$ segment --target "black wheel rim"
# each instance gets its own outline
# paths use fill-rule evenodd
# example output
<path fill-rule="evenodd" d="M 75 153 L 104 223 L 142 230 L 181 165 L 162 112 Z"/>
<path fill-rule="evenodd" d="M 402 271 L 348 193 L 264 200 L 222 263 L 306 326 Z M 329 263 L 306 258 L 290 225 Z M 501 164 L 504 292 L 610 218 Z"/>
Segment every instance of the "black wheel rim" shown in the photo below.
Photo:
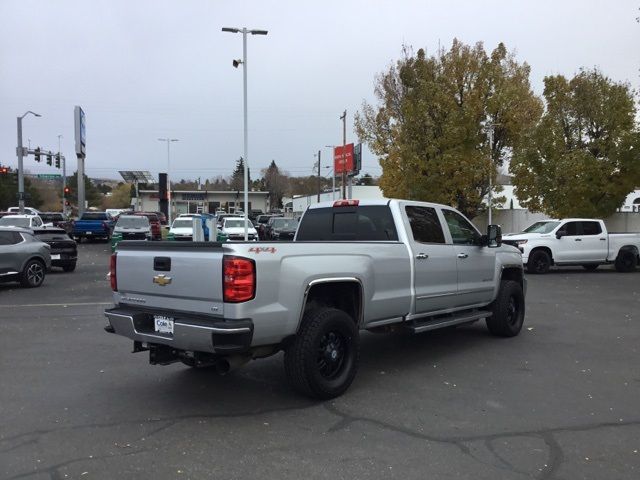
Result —
<path fill-rule="evenodd" d="M 509 302 L 507 306 L 507 321 L 509 325 L 516 325 L 519 319 L 519 308 L 517 299 L 513 296 L 509 297 Z"/>
<path fill-rule="evenodd" d="M 548 263 L 545 257 L 544 256 L 540 256 L 535 259 L 535 267 L 537 272 L 542 272 L 546 271 L 548 267 Z"/>
<path fill-rule="evenodd" d="M 317 364 L 319 373 L 325 378 L 330 380 L 335 378 L 340 374 L 347 355 L 347 341 L 342 333 L 335 331 L 329 331 L 321 338 L 317 353 Z"/>
<path fill-rule="evenodd" d="M 39 285 L 43 281 L 44 277 L 44 270 L 42 266 L 38 263 L 32 263 L 27 269 L 27 280 L 29 284 L 34 286 Z"/>

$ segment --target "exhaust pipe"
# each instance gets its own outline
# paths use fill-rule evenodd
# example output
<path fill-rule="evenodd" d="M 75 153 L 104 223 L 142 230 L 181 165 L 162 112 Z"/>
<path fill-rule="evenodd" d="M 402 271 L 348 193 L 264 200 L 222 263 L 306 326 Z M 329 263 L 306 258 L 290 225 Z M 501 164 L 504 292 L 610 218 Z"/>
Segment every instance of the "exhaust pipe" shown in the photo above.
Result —
<path fill-rule="evenodd" d="M 248 362 L 251 358 L 250 356 L 235 355 L 223 358 L 216 362 L 215 367 L 218 374 L 223 375 L 242 366 Z"/>

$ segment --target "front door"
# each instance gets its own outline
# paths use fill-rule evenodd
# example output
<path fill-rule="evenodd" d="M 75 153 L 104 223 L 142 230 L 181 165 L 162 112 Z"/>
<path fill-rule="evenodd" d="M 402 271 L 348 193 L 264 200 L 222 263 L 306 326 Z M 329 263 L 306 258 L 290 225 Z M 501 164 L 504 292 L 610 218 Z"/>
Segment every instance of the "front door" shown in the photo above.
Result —
<path fill-rule="evenodd" d="M 455 306 L 464 307 L 490 302 L 493 296 L 495 281 L 495 249 L 486 247 L 480 245 L 480 234 L 470 221 L 456 211 L 448 209 L 442 209 L 442 213 L 449 230 L 456 260 L 457 272 L 458 293 Z"/>
<path fill-rule="evenodd" d="M 404 204 L 403 209 L 409 224 L 408 235 L 413 256 L 415 297 L 415 314 L 433 313 L 451 308 L 454 304 L 457 293 L 457 282 L 456 261 L 452 244 L 447 244 L 442 226 L 435 208 L 408 204 Z"/>

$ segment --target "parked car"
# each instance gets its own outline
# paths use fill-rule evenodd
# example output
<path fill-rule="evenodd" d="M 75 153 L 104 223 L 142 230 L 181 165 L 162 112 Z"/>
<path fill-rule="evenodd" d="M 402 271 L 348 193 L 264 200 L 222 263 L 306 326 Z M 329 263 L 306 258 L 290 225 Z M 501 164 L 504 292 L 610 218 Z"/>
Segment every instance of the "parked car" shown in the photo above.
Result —
<path fill-rule="evenodd" d="M 141 216 L 145 216 L 149 221 L 151 228 L 152 240 L 162 240 L 162 234 L 160 220 L 155 212 L 134 212 L 133 215 Z"/>
<path fill-rule="evenodd" d="M 40 213 L 37 209 L 29 207 L 24 207 L 24 213 L 26 214 L 33 215 L 37 215 Z M 8 207 L 7 212 L 15 214 L 20 212 L 20 211 L 19 207 L 15 206 L 16 207 Z"/>
<path fill-rule="evenodd" d="M 28 229 L 16 227 L 0 227 L 0 281 L 18 281 L 24 287 L 31 288 L 40 286 L 44 281 L 47 270 L 51 267 L 50 246 L 36 239 Z"/>
<path fill-rule="evenodd" d="M 27 228 L 41 227 L 44 223 L 39 215 L 27 214 L 23 215 L 15 214 L 10 214 L 0 218 L 0 226 L 11 226 Z"/>
<path fill-rule="evenodd" d="M 244 241 L 245 223 L 244 218 L 240 218 L 226 217 L 223 221 L 220 231 L 229 241 Z M 258 235 L 256 230 L 250 220 L 247 220 L 247 237 L 249 241 L 258 241 Z"/>
<path fill-rule="evenodd" d="M 536 222 L 521 233 L 505 235 L 503 242 L 520 248 L 528 273 L 545 274 L 552 265 L 562 266 L 571 265 L 580 265 L 590 271 L 596 270 L 600 264 L 614 264 L 616 269 L 621 272 L 630 272 L 635 270 L 640 260 L 640 233 L 608 233 L 604 222 L 599 219 L 591 219 L 569 218 L 571 219 L 553 220 Z"/>
<path fill-rule="evenodd" d="M 242 216 L 234 213 L 234 214 L 223 213 L 223 214 L 216 215 L 216 219 L 218 226 L 218 228 L 221 228 L 223 224 L 225 218 L 243 218 Z"/>
<path fill-rule="evenodd" d="M 274 215 L 259 215 L 256 220 L 255 224 L 258 235 L 260 240 L 266 240 L 266 226 L 268 222 Z"/>
<path fill-rule="evenodd" d="M 268 240 L 279 241 L 293 241 L 298 225 L 298 221 L 292 218 L 278 217 L 273 217 L 267 226 L 268 230 Z"/>
<path fill-rule="evenodd" d="M 74 222 L 72 233 L 72 235 L 76 241 L 81 242 L 83 238 L 101 238 L 107 241 L 110 240 L 113 228 L 115 223 L 112 216 L 108 213 L 103 211 L 88 211 L 83 213 L 80 219 Z"/>
<path fill-rule="evenodd" d="M 490 224 L 484 236 L 464 216 L 449 206 L 427 203 L 388 199 L 380 200 L 327 202 L 311 205 L 302 217 L 293 243 L 224 243 L 174 244 L 147 242 L 124 243 L 110 261 L 110 279 L 116 307 L 106 310 L 107 331 L 132 339 L 135 352 L 148 351 L 150 363 L 163 365 L 181 361 L 190 366 L 214 366 L 223 373 L 254 358 L 262 358 L 284 350 L 285 373 L 293 387 L 303 394 L 325 400 L 345 393 L 355 376 L 358 368 L 360 330 L 383 331 L 404 330 L 415 333 L 485 320 L 491 334 L 510 338 L 519 334 L 524 322 L 526 281 L 520 252 L 512 246 L 501 245 L 500 226 Z"/>
<path fill-rule="evenodd" d="M 39 215 L 43 222 L 44 222 L 44 226 L 51 226 L 64 229 L 66 233 L 71 233 L 73 229 L 73 222 L 61 212 L 41 212 Z"/>
<path fill-rule="evenodd" d="M 178 241 L 193 241 L 193 223 L 191 217 L 179 217 L 174 220 L 172 225 L 169 231 L 169 238 Z"/>
<path fill-rule="evenodd" d="M 75 270 L 77 262 L 77 244 L 67 233 L 64 229 L 53 227 L 41 227 L 30 229 L 35 238 L 49 245 L 50 249 L 51 267 L 60 267 L 66 272 L 71 272 Z"/>
<path fill-rule="evenodd" d="M 151 225 L 147 216 L 140 215 L 120 215 L 115 225 L 111 238 L 111 248 L 112 252 L 116 250 L 118 243 L 123 240 L 152 240 L 152 236 Z"/>

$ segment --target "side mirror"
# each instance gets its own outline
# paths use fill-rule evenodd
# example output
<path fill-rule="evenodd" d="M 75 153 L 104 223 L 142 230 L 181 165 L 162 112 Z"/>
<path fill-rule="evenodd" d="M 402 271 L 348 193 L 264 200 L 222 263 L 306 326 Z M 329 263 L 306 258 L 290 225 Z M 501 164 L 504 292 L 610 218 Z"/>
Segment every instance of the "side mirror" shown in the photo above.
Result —
<path fill-rule="evenodd" d="M 560 239 L 564 236 L 566 236 L 567 232 L 564 230 L 559 230 L 556 234 L 556 238 L 559 239 Z"/>
<path fill-rule="evenodd" d="M 496 248 L 501 246 L 502 242 L 502 236 L 501 227 L 498 225 L 489 225 L 487 228 L 487 246 L 490 248 Z"/>

